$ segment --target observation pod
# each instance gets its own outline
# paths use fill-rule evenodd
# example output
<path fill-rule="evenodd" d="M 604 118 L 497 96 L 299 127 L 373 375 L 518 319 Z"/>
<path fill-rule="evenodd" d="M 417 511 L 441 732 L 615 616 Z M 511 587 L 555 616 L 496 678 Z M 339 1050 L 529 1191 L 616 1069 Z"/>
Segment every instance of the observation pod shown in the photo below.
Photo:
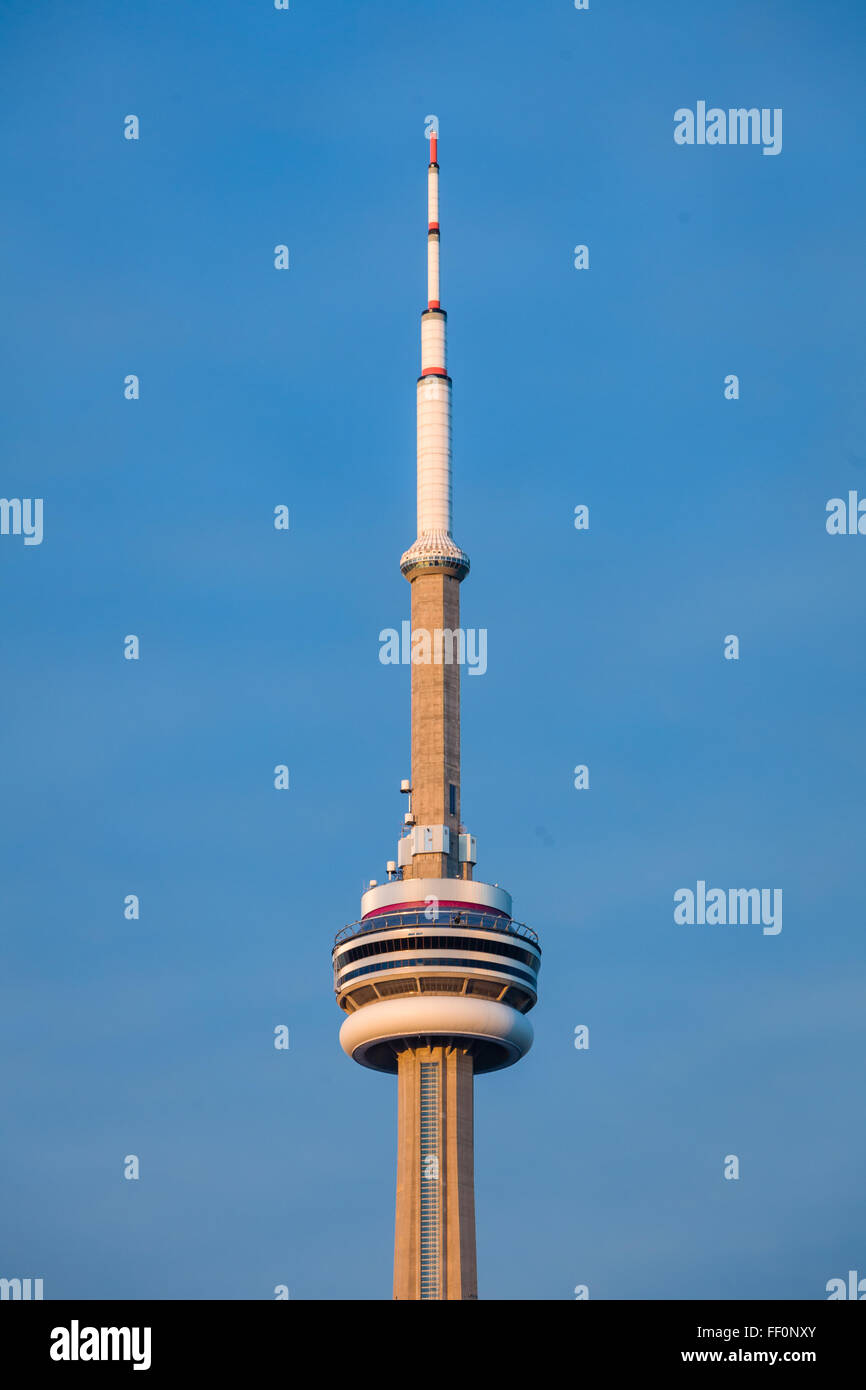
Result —
<path fill-rule="evenodd" d="M 333 953 L 334 985 L 339 1005 L 349 1014 L 340 1031 L 341 1046 L 355 1061 L 374 1070 L 397 1073 L 399 1053 L 414 1045 L 458 1047 L 471 1057 L 475 1074 L 502 1069 L 519 1060 L 531 1047 L 533 1032 L 526 1014 L 535 1005 L 541 954 L 536 932 L 511 918 L 511 899 L 505 891 L 482 882 L 422 879 L 384 885 L 363 896 L 364 917 L 338 934 Z"/>

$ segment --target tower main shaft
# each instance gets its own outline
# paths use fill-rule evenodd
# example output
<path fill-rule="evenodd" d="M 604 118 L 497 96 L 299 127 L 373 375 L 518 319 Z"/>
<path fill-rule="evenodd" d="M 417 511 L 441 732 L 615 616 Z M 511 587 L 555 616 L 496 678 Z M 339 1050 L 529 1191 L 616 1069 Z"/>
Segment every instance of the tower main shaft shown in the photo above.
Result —
<path fill-rule="evenodd" d="M 422 1045 L 404 1048 L 398 1055 L 398 1141 L 394 1276 L 395 1300 L 443 1299 L 468 1300 L 477 1298 L 474 1185 L 473 1062 L 470 1048 Z"/>

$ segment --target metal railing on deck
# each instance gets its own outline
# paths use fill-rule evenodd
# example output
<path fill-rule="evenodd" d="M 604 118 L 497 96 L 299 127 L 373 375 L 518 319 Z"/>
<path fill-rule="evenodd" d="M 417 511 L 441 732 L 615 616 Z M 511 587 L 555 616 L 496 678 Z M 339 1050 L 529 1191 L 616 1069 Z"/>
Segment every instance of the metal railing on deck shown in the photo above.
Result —
<path fill-rule="evenodd" d="M 335 937 L 335 947 L 356 936 L 371 932 L 409 927 L 425 929 L 449 927 L 479 929 L 509 934 L 525 939 L 538 947 L 538 937 L 536 931 L 526 925 L 498 914 L 488 914 L 464 910 L 440 909 L 432 917 L 427 911 L 386 913 L 357 921 L 344 927 Z"/>

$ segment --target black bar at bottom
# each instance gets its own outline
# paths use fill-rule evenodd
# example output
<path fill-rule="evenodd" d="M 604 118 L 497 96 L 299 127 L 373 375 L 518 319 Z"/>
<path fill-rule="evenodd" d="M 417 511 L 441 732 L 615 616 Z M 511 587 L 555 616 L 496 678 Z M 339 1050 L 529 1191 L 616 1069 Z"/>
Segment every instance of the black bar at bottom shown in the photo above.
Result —
<path fill-rule="evenodd" d="M 435 1331 L 440 1354 L 448 1359 L 448 1333 L 457 1334 L 455 1373 L 463 1380 L 474 1338 L 482 1366 L 494 1347 L 516 1335 L 505 1361 L 513 1375 L 524 1337 L 524 1354 L 566 1357 L 562 1370 L 617 1373 L 638 1370 L 651 1374 L 698 1366 L 807 1366 L 821 1378 L 862 1367 L 864 1312 L 841 1301 L 596 1301 L 450 1304 L 363 1302 L 310 1303 L 299 1301 L 234 1301 L 87 1301 L 3 1302 L 0 1306 L 0 1340 L 4 1367 L 13 1361 L 19 1374 L 98 1377 L 104 1371 L 158 1381 L 190 1373 L 192 1386 L 204 1385 L 267 1367 L 283 1368 L 292 1381 L 314 1381 L 387 1346 L 389 1363 L 404 1349 L 429 1367 L 430 1335 Z"/>

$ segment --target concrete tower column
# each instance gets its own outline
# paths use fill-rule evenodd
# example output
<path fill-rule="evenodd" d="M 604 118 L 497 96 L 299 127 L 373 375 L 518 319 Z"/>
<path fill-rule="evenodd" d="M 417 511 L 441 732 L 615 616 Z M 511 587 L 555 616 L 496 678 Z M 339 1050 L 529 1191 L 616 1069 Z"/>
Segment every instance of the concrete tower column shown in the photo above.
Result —
<path fill-rule="evenodd" d="M 410 1046 L 398 1053 L 398 1139 L 394 1279 L 394 1300 L 460 1300 L 477 1298 L 475 1235 L 473 1114 L 473 1058 L 466 1046 Z"/>
<path fill-rule="evenodd" d="M 411 578 L 411 623 L 413 632 L 428 631 L 434 644 L 436 632 L 442 633 L 442 659 L 411 665 L 411 755 L 412 813 L 420 826 L 447 826 L 449 850 L 414 854 L 411 865 L 404 869 L 404 877 L 423 878 L 457 877 L 460 869 L 457 856 L 460 816 L 460 669 L 454 649 L 460 624 L 459 579 L 453 571 L 418 569 Z M 451 652 L 443 650 L 450 642 Z M 454 633 L 453 639 L 444 635 Z"/>

